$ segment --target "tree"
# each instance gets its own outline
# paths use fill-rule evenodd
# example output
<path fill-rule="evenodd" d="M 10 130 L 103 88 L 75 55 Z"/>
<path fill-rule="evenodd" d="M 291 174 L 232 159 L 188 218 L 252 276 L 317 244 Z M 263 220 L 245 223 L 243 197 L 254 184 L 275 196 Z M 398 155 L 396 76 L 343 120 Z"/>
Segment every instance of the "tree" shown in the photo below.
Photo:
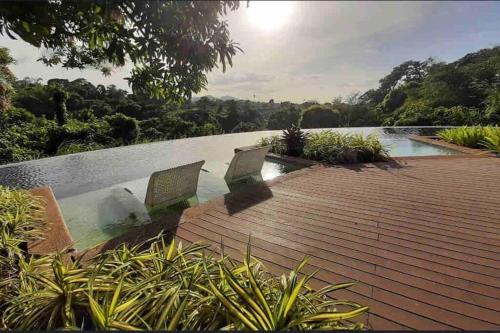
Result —
<path fill-rule="evenodd" d="M 299 126 L 301 115 L 300 109 L 295 106 L 290 106 L 286 108 L 281 108 L 271 113 L 268 122 L 268 129 L 282 129 L 290 127 L 293 125 Z"/>
<path fill-rule="evenodd" d="M 500 89 L 498 89 L 494 91 L 490 93 L 490 94 L 486 100 L 486 120 L 491 124 L 493 124 L 500 125 Z"/>
<path fill-rule="evenodd" d="M 139 134 L 139 125 L 137 120 L 119 113 L 115 114 L 116 115 L 106 117 L 105 120 L 110 124 L 113 137 L 122 140 L 124 144 L 130 144 L 134 142 L 138 138 Z"/>
<path fill-rule="evenodd" d="M 122 66 L 129 60 L 134 66 L 128 81 L 134 92 L 146 92 L 152 96 L 170 101 L 180 101 L 190 97 L 193 92 L 199 92 L 207 83 L 206 73 L 221 63 L 224 71 L 227 64 L 232 65 L 232 58 L 240 48 L 231 40 L 227 25 L 221 18 L 229 10 L 235 10 L 240 5 L 238 1 L 142 1 L 127 0 L 105 1 L 52 1 L 46 0 L 29 2 L 7 1 L 3 2 L 0 14 L 0 32 L 14 39 L 18 37 L 36 47 L 44 47 L 51 51 L 40 59 L 49 66 L 58 65 L 68 68 L 84 68 L 90 66 L 101 69 L 104 74 L 108 73 L 107 65 Z"/>
<path fill-rule="evenodd" d="M 325 128 L 338 127 L 340 122 L 339 112 L 330 108 L 319 105 L 313 105 L 306 109 L 303 113 L 301 124 L 301 128 Z"/>
<path fill-rule="evenodd" d="M 232 132 L 232 130 L 240 123 L 239 108 L 238 103 L 234 100 L 230 100 L 224 103 L 227 105 L 227 112 L 224 116 L 220 117 L 219 122 L 223 131 L 227 133 Z"/>
<path fill-rule="evenodd" d="M 0 46 L 0 112 L 5 111 L 9 107 L 10 103 L 10 98 L 13 91 L 11 84 L 15 81 L 15 77 L 8 67 L 8 65 L 12 64 L 16 61 L 11 57 L 9 49 Z"/>
<path fill-rule="evenodd" d="M 411 82 L 422 82 L 431 67 L 436 64 L 435 59 L 430 58 L 423 62 L 410 60 L 405 62 L 398 66 L 394 67 L 390 74 L 383 78 L 379 80 L 380 85 L 379 89 L 384 96 L 399 85 Z"/>
<path fill-rule="evenodd" d="M 55 114 L 58 125 L 61 126 L 65 124 L 66 122 L 66 111 L 67 113 L 66 105 L 66 101 L 68 97 L 68 93 L 61 88 L 62 87 L 56 86 L 53 89 L 53 95 L 52 97 L 55 104 Z"/>

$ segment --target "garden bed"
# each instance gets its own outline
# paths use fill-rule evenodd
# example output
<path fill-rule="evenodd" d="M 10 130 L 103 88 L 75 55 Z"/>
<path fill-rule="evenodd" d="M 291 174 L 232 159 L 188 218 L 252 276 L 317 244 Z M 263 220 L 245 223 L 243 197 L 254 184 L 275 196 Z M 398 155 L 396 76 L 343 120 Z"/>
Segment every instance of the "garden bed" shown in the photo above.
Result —
<path fill-rule="evenodd" d="M 320 163 L 337 164 L 346 164 L 361 163 L 380 162 L 389 160 L 388 151 L 381 143 L 377 136 L 373 135 L 364 136 L 360 134 L 344 134 L 329 130 L 313 133 L 305 133 L 298 127 L 293 126 L 283 131 L 283 136 L 262 137 L 258 145 L 261 146 L 271 146 L 269 157 L 282 161 L 304 165 L 312 165 Z"/>

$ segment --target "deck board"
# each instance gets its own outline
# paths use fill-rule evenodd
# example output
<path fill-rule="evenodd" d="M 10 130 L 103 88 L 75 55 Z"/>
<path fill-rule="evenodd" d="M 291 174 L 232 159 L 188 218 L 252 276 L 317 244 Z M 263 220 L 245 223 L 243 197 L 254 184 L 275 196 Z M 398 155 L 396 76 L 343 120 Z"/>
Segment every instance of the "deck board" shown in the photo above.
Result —
<path fill-rule="evenodd" d="M 241 258 L 251 234 L 252 254 L 264 262 L 272 273 L 280 274 L 295 267 L 305 255 L 311 259 L 307 271 L 319 270 L 312 284 L 316 286 L 347 281 L 358 281 L 355 287 L 331 296 L 350 299 L 370 306 L 370 314 L 364 318 L 373 329 L 500 329 L 500 159 L 467 156 L 448 158 L 405 158 L 396 163 L 381 163 L 341 167 L 314 166 L 270 183 L 264 190 L 256 188 L 242 193 L 234 193 L 192 209 L 181 220 L 175 231 L 176 237 L 186 242 L 204 241 L 209 243 L 213 251 L 219 251 L 223 241 L 225 253 Z"/>

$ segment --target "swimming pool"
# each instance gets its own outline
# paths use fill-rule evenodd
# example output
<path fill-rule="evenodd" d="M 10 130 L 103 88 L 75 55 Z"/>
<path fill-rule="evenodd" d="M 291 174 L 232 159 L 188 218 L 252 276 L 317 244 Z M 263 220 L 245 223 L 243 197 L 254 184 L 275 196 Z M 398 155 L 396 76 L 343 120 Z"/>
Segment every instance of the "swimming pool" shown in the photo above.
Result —
<path fill-rule="evenodd" d="M 215 196 L 219 196 L 229 191 L 223 177 L 236 148 L 255 144 L 262 137 L 280 134 L 282 131 L 262 131 L 256 132 L 229 134 L 166 141 L 122 147 L 55 157 L 0 166 L 0 184 L 15 187 L 28 188 L 50 185 L 58 201 L 68 226 L 80 249 L 118 235 L 131 225 L 142 224 L 148 219 L 140 200 L 135 200 L 121 191 L 125 187 L 131 187 L 138 198 L 142 197 L 146 189 L 148 177 L 155 171 L 201 160 L 206 161 L 200 176 L 200 182 L 198 192 L 199 201 L 205 201 Z M 407 136 L 411 134 L 432 134 L 438 128 L 400 127 L 398 128 L 340 128 L 335 131 L 367 134 L 378 133 L 383 144 L 388 147 L 391 156 L 451 155 L 456 151 L 411 140 Z M 264 179 L 270 179 L 295 168 L 292 166 L 270 161 L 265 162 L 262 174 Z M 130 219 L 131 209 L 134 218 Z"/>

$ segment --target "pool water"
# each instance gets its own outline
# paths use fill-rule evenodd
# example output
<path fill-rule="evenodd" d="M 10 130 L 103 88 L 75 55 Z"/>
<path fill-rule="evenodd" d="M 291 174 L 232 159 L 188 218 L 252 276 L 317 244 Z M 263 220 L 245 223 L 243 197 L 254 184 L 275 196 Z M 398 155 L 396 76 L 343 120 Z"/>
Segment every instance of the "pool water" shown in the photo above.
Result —
<path fill-rule="evenodd" d="M 131 181 L 117 184 L 112 186 L 60 199 L 58 201 L 66 223 L 75 241 L 75 248 L 80 250 L 89 248 L 125 233 L 132 228 L 153 222 L 144 204 L 149 177 L 145 177 Z M 188 206 L 193 206 L 207 201 L 213 198 L 221 196 L 235 190 L 233 185 L 230 189 L 223 178 L 224 174 L 215 169 L 208 169 L 204 166 L 200 174 L 197 193 L 195 197 L 188 199 Z M 254 175 L 252 180 L 269 180 L 288 172 L 298 169 L 298 166 L 272 161 L 265 161 L 260 175 Z M 167 210 L 161 210 L 162 216 L 179 213 L 177 209 Z M 245 183 L 234 185 L 244 187 Z"/>
<path fill-rule="evenodd" d="M 58 201 L 71 233 L 76 241 L 77 248 L 83 249 L 119 235 L 134 225 L 141 225 L 150 221 L 143 204 L 148 179 L 153 172 L 201 160 L 206 161 L 200 176 L 197 201 L 202 202 L 230 191 L 223 179 L 235 148 L 254 144 L 262 137 L 281 134 L 281 131 L 260 131 L 191 138 L 114 148 L 42 159 L 0 166 L 0 184 L 20 188 L 31 188 L 41 186 L 51 186 Z M 391 156 L 449 155 L 458 153 L 452 150 L 415 141 L 408 138 L 409 134 L 432 134 L 439 128 L 399 127 L 395 128 L 336 128 L 335 131 L 367 134 L 377 133 L 383 143 L 388 149 Z M 276 162 L 266 161 L 262 173 L 262 179 L 267 180 L 294 169 L 293 166 Z M 125 187 L 129 188 L 134 194 L 124 191 Z"/>

